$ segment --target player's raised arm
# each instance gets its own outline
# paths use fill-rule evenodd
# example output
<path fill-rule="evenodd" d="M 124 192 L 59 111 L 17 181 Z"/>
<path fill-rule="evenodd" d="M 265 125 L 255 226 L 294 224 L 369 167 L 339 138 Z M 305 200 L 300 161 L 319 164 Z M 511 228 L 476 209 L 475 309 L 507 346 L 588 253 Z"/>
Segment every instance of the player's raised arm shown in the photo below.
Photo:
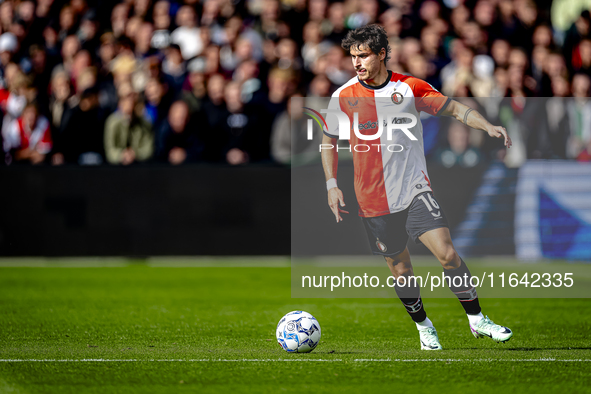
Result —
<path fill-rule="evenodd" d="M 454 117 L 454 118 L 472 128 L 486 131 L 491 137 L 500 138 L 504 138 L 504 143 L 507 148 L 512 147 L 512 142 L 505 128 L 501 126 L 495 126 L 490 123 L 477 111 L 455 100 L 451 99 L 445 109 L 440 112 L 440 115 Z"/>
<path fill-rule="evenodd" d="M 345 205 L 342 191 L 338 188 L 336 180 L 338 166 L 337 139 L 324 135 L 323 138 L 322 143 L 324 147 L 331 145 L 333 149 L 322 149 L 321 152 L 322 163 L 327 183 L 328 199 L 328 204 L 336 218 L 337 223 L 343 220 L 340 213 L 350 213 L 342 209 Z"/>

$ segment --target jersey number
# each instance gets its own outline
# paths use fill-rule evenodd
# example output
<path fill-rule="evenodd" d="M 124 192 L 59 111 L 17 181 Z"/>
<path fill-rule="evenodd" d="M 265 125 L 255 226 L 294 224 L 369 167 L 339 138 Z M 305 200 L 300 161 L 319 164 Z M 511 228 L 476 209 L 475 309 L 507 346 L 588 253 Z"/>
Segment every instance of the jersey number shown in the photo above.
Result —
<path fill-rule="evenodd" d="M 419 195 L 418 198 L 422 200 L 427 208 L 433 217 L 437 218 L 441 217 L 441 212 L 439 211 L 440 207 L 436 201 L 430 193 L 426 193 L 427 196 L 429 200 L 428 201 L 426 197 L 425 199 L 425 194 Z M 438 210 L 435 213 L 434 210 Z"/>

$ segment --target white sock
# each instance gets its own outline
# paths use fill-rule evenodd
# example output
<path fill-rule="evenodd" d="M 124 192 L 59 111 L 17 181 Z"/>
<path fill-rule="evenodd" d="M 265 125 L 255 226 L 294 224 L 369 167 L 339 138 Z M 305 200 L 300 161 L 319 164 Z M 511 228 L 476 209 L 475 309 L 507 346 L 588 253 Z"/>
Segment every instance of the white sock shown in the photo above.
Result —
<path fill-rule="evenodd" d="M 484 318 L 483 314 L 480 312 L 479 314 L 475 315 L 466 314 L 469 320 L 470 325 L 476 325 L 480 320 Z"/>
<path fill-rule="evenodd" d="M 432 323 L 428 317 L 422 322 L 415 322 L 416 325 L 418 330 L 424 330 L 428 328 L 432 328 L 434 327 Z"/>

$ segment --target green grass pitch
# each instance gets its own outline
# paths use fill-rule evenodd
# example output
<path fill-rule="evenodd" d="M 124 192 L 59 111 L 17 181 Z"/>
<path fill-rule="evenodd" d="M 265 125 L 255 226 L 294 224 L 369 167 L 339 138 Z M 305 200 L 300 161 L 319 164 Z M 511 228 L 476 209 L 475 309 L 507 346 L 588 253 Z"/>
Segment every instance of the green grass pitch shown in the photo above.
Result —
<path fill-rule="evenodd" d="M 483 311 L 496 321 L 512 328 L 515 335 L 507 344 L 496 344 L 487 338 L 476 340 L 471 334 L 461 306 L 453 299 L 425 300 L 426 310 L 437 327 L 444 352 L 421 352 L 415 327 L 398 300 L 378 299 L 290 299 L 290 269 L 281 261 L 266 260 L 264 267 L 241 267 L 239 257 L 216 267 L 197 266 L 169 267 L 89 261 L 94 267 L 0 267 L 0 393 L 136 393 L 291 392 L 346 393 L 372 392 L 501 393 L 590 392 L 591 370 L 591 305 L 588 299 L 482 299 Z M 312 313 L 322 325 L 322 338 L 318 348 L 310 354 L 288 354 L 276 343 L 274 330 L 281 315 L 299 309 Z"/>

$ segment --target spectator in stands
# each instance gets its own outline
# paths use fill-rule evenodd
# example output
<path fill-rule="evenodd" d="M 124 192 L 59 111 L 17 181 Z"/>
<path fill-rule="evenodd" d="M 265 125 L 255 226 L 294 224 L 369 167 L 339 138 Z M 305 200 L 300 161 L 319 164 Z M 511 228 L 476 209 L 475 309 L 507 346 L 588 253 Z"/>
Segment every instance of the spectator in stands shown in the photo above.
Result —
<path fill-rule="evenodd" d="M 439 163 L 445 167 L 450 168 L 455 166 L 464 167 L 475 167 L 481 160 L 481 155 L 479 151 L 470 145 L 470 129 L 465 125 L 458 122 L 451 122 L 447 131 L 447 141 L 450 147 L 440 151 L 437 156 Z"/>
<path fill-rule="evenodd" d="M 3 67 L 3 78 L 2 85 L 0 89 L 1 92 L 0 97 L 0 103 L 3 103 L 10 91 L 10 87 L 13 81 L 15 76 L 21 72 L 20 67 L 12 62 L 7 64 L 7 65 Z"/>
<path fill-rule="evenodd" d="M 137 95 L 133 90 L 130 84 L 123 84 L 119 89 L 119 99 L 118 110 L 107 118 L 105 126 L 104 137 L 104 145 L 106 158 L 109 163 L 127 165 L 137 162 L 142 162 L 151 158 L 154 152 L 154 134 L 148 120 L 142 115 L 137 115 Z"/>
<path fill-rule="evenodd" d="M 469 87 L 472 94 L 476 97 L 481 97 L 485 98 L 493 96 L 495 89 L 495 83 L 493 74 L 494 72 L 494 61 L 489 55 L 477 55 L 473 61 L 473 73 L 474 77 L 471 81 Z"/>
<path fill-rule="evenodd" d="M 202 107 L 207 95 L 205 71 L 205 60 L 202 56 L 198 58 L 194 59 L 188 64 L 188 76 L 183 87 L 183 91 L 181 97 L 189 106 L 190 112 L 193 115 L 201 111 Z"/>
<path fill-rule="evenodd" d="M 162 64 L 162 70 L 172 95 L 175 99 L 179 95 L 187 75 L 186 70 L 185 63 L 179 46 L 175 44 L 171 44 L 166 50 L 166 55 Z"/>
<path fill-rule="evenodd" d="M 237 38 L 234 42 L 228 43 L 220 48 L 220 65 L 229 75 L 235 70 L 238 65 L 244 61 L 253 59 L 253 50 L 254 52 L 253 44 L 247 38 Z"/>
<path fill-rule="evenodd" d="M 257 113 L 265 115 L 259 118 L 259 130 L 257 134 L 257 152 L 258 150 L 257 158 L 262 160 L 269 158 L 270 150 L 270 136 L 272 125 L 278 115 L 287 109 L 287 97 L 295 91 L 295 79 L 293 71 L 289 69 L 274 68 L 270 73 L 268 83 L 269 90 L 268 95 L 259 99 L 259 101 L 253 101 L 253 110 Z"/>
<path fill-rule="evenodd" d="M 280 15 L 281 9 L 279 0 L 262 0 L 262 5 L 259 17 L 254 26 L 255 30 L 265 39 L 275 40 L 281 36 Z M 309 3 L 311 4 L 315 1 L 321 1 L 319 0 L 314 0 Z"/>
<path fill-rule="evenodd" d="M 72 65 L 74 62 L 75 55 L 79 52 L 80 48 L 80 43 L 78 38 L 74 35 L 70 35 L 64 38 L 61 51 L 61 57 L 62 59 L 61 68 L 65 70 L 66 72 L 71 73 Z"/>
<path fill-rule="evenodd" d="M 176 23 L 178 27 L 173 31 L 170 37 L 172 43 L 177 44 L 182 53 L 182 57 L 184 60 L 188 60 L 200 55 L 203 50 L 203 43 L 200 36 L 200 31 L 197 25 L 197 17 L 194 8 L 186 4 L 179 9 L 176 15 Z"/>
<path fill-rule="evenodd" d="M 497 39 L 492 43 L 491 50 L 491 55 L 497 67 L 507 67 L 509 64 L 509 56 L 511 47 L 508 41 L 503 39 Z"/>
<path fill-rule="evenodd" d="M 545 111 L 545 120 L 547 124 L 549 158 L 566 159 L 566 145 L 570 132 L 570 128 L 568 110 L 569 100 L 565 99 L 571 95 L 569 82 L 565 77 L 557 76 L 551 81 L 552 95 L 546 102 Z"/>
<path fill-rule="evenodd" d="M 574 72 L 584 73 L 590 76 L 591 72 L 591 39 L 585 38 L 579 44 L 573 54 L 572 68 Z"/>
<path fill-rule="evenodd" d="M 576 109 L 581 106 L 585 75 L 591 74 L 591 15 L 584 0 L 553 1 L 551 16 L 530 0 L 480 0 L 473 2 L 425 1 L 421 2 L 368 0 L 347 2 L 321 0 L 299 1 L 264 0 L 252 2 L 206 1 L 135 0 L 96 7 L 93 2 L 75 0 L 58 3 L 51 0 L 23 1 L 4 1 L 0 6 L 0 81 L 0 106 L 9 124 L 18 117 L 27 99 L 36 94 L 41 113 L 47 114 L 59 148 L 61 131 L 87 88 L 97 86 L 100 111 L 121 113 L 118 90 L 128 84 L 144 102 L 145 114 L 154 124 L 153 131 L 162 130 L 167 104 L 180 98 L 189 104 L 190 110 L 209 130 L 228 110 L 224 97 L 224 84 L 230 80 L 239 83 L 243 113 L 266 114 L 256 119 L 258 143 L 256 155 L 245 147 L 249 163 L 269 157 L 271 131 L 275 119 L 286 111 L 286 98 L 298 92 L 329 96 L 335 88 L 353 77 L 348 56 L 339 46 L 347 30 L 377 20 L 386 27 L 392 51 L 389 68 L 396 72 L 411 74 L 425 79 L 449 96 L 526 97 L 572 94 L 568 81 L 579 80 L 582 86 L 573 85 L 572 93 L 579 95 L 567 112 L 571 139 L 568 157 L 573 158 L 585 147 L 577 125 Z M 552 138 L 560 139 L 566 147 L 565 133 L 549 134 Z M 535 150 L 545 157 L 547 149 L 538 146 Z M 552 152 L 549 157 L 563 157 L 566 153 Z M 163 85 L 169 97 L 159 98 Z M 25 87 L 15 88 L 25 80 Z"/>
<path fill-rule="evenodd" d="M 314 98 L 310 98 L 304 99 L 301 94 L 296 93 L 290 97 L 290 104 L 285 112 L 281 113 L 276 119 L 274 123 L 271 138 L 271 150 L 273 159 L 278 163 L 287 164 L 303 164 L 313 162 L 318 160 L 317 150 L 322 138 L 320 133 L 314 134 L 313 140 L 308 140 L 306 135 L 307 131 L 307 120 L 303 112 L 304 106 L 313 108 L 316 104 Z"/>
<path fill-rule="evenodd" d="M 60 42 L 64 42 L 66 37 L 70 36 L 76 33 L 75 19 L 76 19 L 75 13 L 72 7 L 66 4 L 61 10 L 59 16 L 59 20 L 58 37 Z"/>
<path fill-rule="evenodd" d="M 580 15 L 567 31 L 562 48 L 562 52 L 568 64 L 571 64 L 573 53 L 578 45 L 584 38 L 588 38 L 591 32 L 591 14 L 589 10 L 583 10 Z"/>
<path fill-rule="evenodd" d="M 206 59 L 205 65 L 205 69 L 204 73 L 208 76 L 219 73 L 220 71 L 220 50 L 219 46 L 215 45 L 211 45 L 205 49 L 204 53 L 205 61 Z"/>
<path fill-rule="evenodd" d="M 186 162 L 195 161 L 199 153 L 199 148 L 194 125 L 190 126 L 190 117 L 189 106 L 183 101 L 180 100 L 173 103 L 170 109 L 167 119 L 162 125 L 162 129 L 159 135 L 157 145 L 156 156 L 159 160 L 166 161 L 174 165 L 178 165 Z"/>
<path fill-rule="evenodd" d="M 49 115 L 53 133 L 56 134 L 61 128 L 62 120 L 63 116 L 71 107 L 67 100 L 71 97 L 71 87 L 69 77 L 65 71 L 57 69 L 52 76 L 51 87 L 51 95 L 49 101 Z"/>
<path fill-rule="evenodd" d="M 295 41 L 289 38 L 283 38 L 277 43 L 276 50 L 277 55 L 278 59 L 277 62 L 277 66 L 281 69 L 285 70 L 289 69 L 294 70 L 300 70 L 303 66 L 303 61 L 300 57 L 299 52 L 297 45 Z"/>
<path fill-rule="evenodd" d="M 160 130 L 165 119 L 167 118 L 171 103 L 171 96 L 168 91 L 168 87 L 165 80 L 161 77 L 160 78 L 150 77 L 147 82 L 144 90 L 145 100 L 143 115 L 149 121 L 155 131 Z"/>
<path fill-rule="evenodd" d="M 0 6 L 0 26 L 3 31 L 9 31 L 13 21 L 14 17 L 13 6 L 12 2 L 4 1 Z"/>
<path fill-rule="evenodd" d="M 17 51 L 18 47 L 18 42 L 16 38 L 12 33 L 8 32 L 1 35 L 0 38 L 0 67 L 2 71 L 12 62 L 13 54 Z M 4 77 L 4 72 L 2 72 L 2 77 Z M 6 82 L 4 82 L 4 87 L 6 87 Z M 3 9 L 7 9 L 4 6 Z"/>
<path fill-rule="evenodd" d="M 60 60 L 60 52 L 58 36 L 56 31 L 51 24 L 46 26 L 42 33 L 42 38 L 43 36 L 45 50 L 46 50 L 48 55 L 51 59 L 51 64 L 58 64 Z"/>
<path fill-rule="evenodd" d="M 116 38 L 120 37 L 125 33 L 127 23 L 129 19 L 130 9 L 129 3 L 122 2 L 118 4 L 113 7 L 111 14 L 111 30 Z"/>
<path fill-rule="evenodd" d="M 536 45 L 532 52 L 531 62 L 532 76 L 534 80 L 539 93 L 543 95 L 544 89 L 548 88 L 547 84 L 552 82 L 549 80 L 545 80 L 544 65 L 551 51 L 547 47 L 540 45 Z"/>
<path fill-rule="evenodd" d="M 466 97 L 472 95 L 469 89 L 470 84 L 474 78 L 473 71 L 473 67 L 474 53 L 473 49 L 456 40 L 452 54 L 452 62 L 445 66 L 441 72 L 441 77 L 443 82 L 442 91 L 444 94 L 452 97 Z"/>
<path fill-rule="evenodd" d="M 147 16 L 150 9 L 151 3 L 151 1 L 147 0 L 135 0 L 134 3 L 134 15 L 138 16 L 145 20 Z"/>
<path fill-rule="evenodd" d="M 136 15 L 132 15 L 129 19 L 126 26 L 125 33 L 125 38 L 120 41 L 125 43 L 126 46 L 127 44 L 132 52 L 134 48 L 133 45 L 141 25 L 142 25 L 143 19 Z"/>
<path fill-rule="evenodd" d="M 52 159 L 52 164 L 57 165 L 68 163 L 87 165 L 93 165 L 102 164 L 104 155 L 103 148 L 105 118 L 102 110 L 99 106 L 98 90 L 95 86 L 85 89 L 81 94 L 79 104 L 73 108 L 67 120 L 61 127 L 61 132 L 55 135 L 55 144 Z"/>
<path fill-rule="evenodd" d="M 22 116 L 15 120 L 11 121 L 6 130 L 3 142 L 6 155 L 6 159 L 9 163 L 13 160 L 17 162 L 27 162 L 33 164 L 39 164 L 44 162 L 46 155 L 52 150 L 52 141 L 49 120 L 40 114 L 36 103 L 32 102 L 25 106 L 22 112 Z"/>
<path fill-rule="evenodd" d="M 326 57 L 327 65 L 324 73 L 334 85 L 341 85 L 347 82 L 352 76 L 350 64 L 350 59 L 344 52 L 340 46 L 334 45 L 327 50 Z M 292 82 L 293 86 L 290 90 L 291 94 L 296 82 L 295 78 Z"/>
<path fill-rule="evenodd" d="M 554 40 L 551 26 L 545 23 L 541 23 L 536 27 L 532 36 L 532 44 L 535 48 L 535 46 L 541 46 L 550 49 L 554 48 Z"/>
<path fill-rule="evenodd" d="M 288 105 L 287 110 L 279 114 L 274 122 L 271 133 L 271 156 L 276 162 L 287 165 L 291 163 L 292 158 L 291 145 L 292 147 L 292 134 L 301 127 L 305 127 L 305 121 L 302 123 L 303 115 L 303 109 L 301 113 L 294 114 L 293 121 L 299 123 L 292 128 L 291 105 Z M 302 95 L 294 97 L 299 97 L 303 101 Z M 298 139 L 294 134 L 293 138 Z"/>
<path fill-rule="evenodd" d="M 154 31 L 153 25 L 147 22 L 143 22 L 139 27 L 135 35 L 135 41 L 134 39 L 135 47 L 135 52 L 136 58 L 141 59 L 157 54 L 156 50 L 152 48 L 151 44 Z"/>
<path fill-rule="evenodd" d="M 310 83 L 309 87 L 308 96 L 321 98 L 330 97 L 331 91 L 331 82 L 324 74 L 320 74 L 315 77 Z"/>
<path fill-rule="evenodd" d="M 570 103 L 568 110 L 570 127 L 571 132 L 568 138 L 567 145 L 567 157 L 576 159 L 591 141 L 591 100 L 588 98 L 591 91 L 591 78 L 585 74 L 575 74 L 572 81 L 572 93 L 574 98 Z"/>
<path fill-rule="evenodd" d="M 21 116 L 22 112 L 27 104 L 27 100 L 33 100 L 35 97 L 28 94 L 29 88 L 29 81 L 25 75 L 17 68 L 14 71 L 14 76 L 10 76 L 10 71 L 7 76 L 7 89 L 2 89 L 0 92 L 0 108 L 4 114 L 2 125 L 2 132 L 5 142 L 7 133 L 9 133 L 8 129 L 12 127 L 12 123 Z"/>
<path fill-rule="evenodd" d="M 324 29 L 323 33 L 330 42 L 340 45 L 342 39 L 346 36 L 347 30 L 345 24 L 346 18 L 344 2 L 336 1 L 329 5 L 328 14 L 328 18 L 324 20 Z M 398 35 L 395 30 L 390 30 L 387 32 Z"/>
<path fill-rule="evenodd" d="M 486 37 L 484 32 L 479 24 L 475 21 L 468 21 L 463 26 L 460 34 L 464 44 L 473 51 L 474 54 L 478 55 L 487 53 Z"/>
<path fill-rule="evenodd" d="M 51 74 L 53 66 L 47 56 L 45 49 L 41 45 L 34 44 L 29 49 L 28 58 L 22 60 L 25 64 L 30 64 L 30 71 L 32 79 L 32 85 L 43 94 L 38 95 L 37 100 L 42 111 L 47 111 L 49 98 L 47 94 L 51 79 Z"/>
<path fill-rule="evenodd" d="M 269 152 L 269 137 L 265 130 L 259 128 L 253 111 L 247 111 L 241 97 L 240 85 L 235 82 L 230 82 L 223 87 L 223 99 L 225 104 L 217 108 L 215 113 L 206 112 L 209 126 L 201 136 L 205 149 L 205 155 L 209 160 L 226 162 L 233 165 L 243 164 L 253 161 L 267 159 Z M 210 105 L 216 100 L 215 96 L 220 92 L 214 92 Z M 261 116 L 268 116 L 266 113 Z"/>
<path fill-rule="evenodd" d="M 112 78 L 106 78 L 103 80 L 103 84 L 101 92 L 104 94 L 101 101 L 101 105 L 112 111 L 117 109 L 119 98 L 119 90 L 122 85 L 127 85 L 132 84 L 133 76 L 137 68 L 137 62 L 133 56 L 125 51 L 126 52 L 120 52 L 111 62 L 110 67 Z"/>
<path fill-rule="evenodd" d="M 170 12 L 170 3 L 165 0 L 159 0 L 154 5 L 152 17 L 154 22 L 154 28 L 155 30 L 152 36 L 151 46 L 158 50 L 162 50 L 166 48 L 170 45 L 170 27 L 171 23 Z"/>
<path fill-rule="evenodd" d="M 80 38 L 81 48 L 89 52 L 94 59 L 96 59 L 98 55 L 97 51 L 100 44 L 99 27 L 100 27 L 97 15 L 94 10 L 88 10 L 83 16 L 81 21 L 80 28 L 77 34 Z"/>
<path fill-rule="evenodd" d="M 440 76 L 439 74 L 441 70 L 449 61 L 449 60 L 443 50 L 441 36 L 435 27 L 425 27 L 421 33 L 421 45 L 423 49 L 423 55 L 428 63 L 428 72 L 430 79 L 430 83 L 436 88 L 441 88 Z"/>
<path fill-rule="evenodd" d="M 305 69 L 310 70 L 312 65 L 316 58 L 325 52 L 327 48 L 323 47 L 321 44 L 322 40 L 322 36 L 320 24 L 314 21 L 310 21 L 304 26 L 303 35 L 304 44 L 301 51 L 301 56 L 303 59 Z"/>
<path fill-rule="evenodd" d="M 226 83 L 224 77 L 220 74 L 214 74 L 209 79 L 206 86 L 207 90 L 207 96 L 203 102 L 201 114 L 202 119 L 198 122 L 201 126 L 199 129 L 199 139 L 203 141 L 204 147 L 202 158 L 207 161 L 214 162 L 220 162 L 223 158 L 222 150 L 216 141 L 214 133 L 216 128 L 224 121 L 226 106 L 224 99 L 224 91 Z"/>

